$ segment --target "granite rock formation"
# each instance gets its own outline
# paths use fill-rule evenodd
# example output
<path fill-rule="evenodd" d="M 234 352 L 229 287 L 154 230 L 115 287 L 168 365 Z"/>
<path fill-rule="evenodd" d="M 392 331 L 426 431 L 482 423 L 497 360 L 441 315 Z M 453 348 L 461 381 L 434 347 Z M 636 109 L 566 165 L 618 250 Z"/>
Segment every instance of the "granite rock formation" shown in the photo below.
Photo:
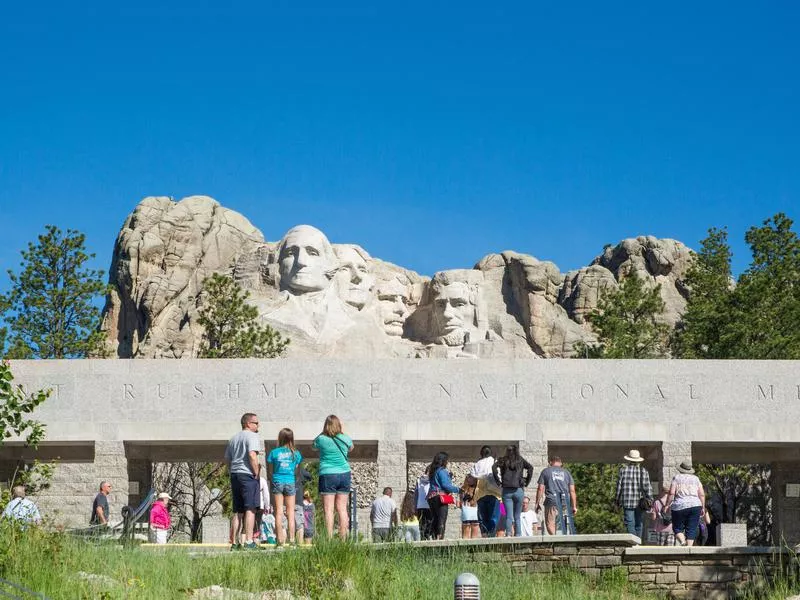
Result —
<path fill-rule="evenodd" d="M 487 357 L 570 357 L 576 344 L 593 340 L 585 315 L 596 307 L 604 290 L 615 288 L 621 279 L 634 272 L 650 285 L 660 285 L 666 308 L 663 319 L 674 326 L 684 309 L 686 291 L 681 282 L 692 258 L 689 249 L 678 241 L 648 237 L 631 238 L 606 248 L 589 266 L 563 275 L 554 263 L 510 251 L 485 256 L 471 269 L 442 270 L 429 278 L 371 256 L 365 249 L 353 244 L 331 244 L 323 232 L 306 224 L 292 228 L 280 241 L 270 242 L 247 219 L 207 196 L 193 196 L 176 201 L 166 197 L 145 197 L 126 220 L 116 242 L 110 274 L 111 291 L 107 299 L 103 323 L 111 353 L 119 357 L 196 357 L 203 333 L 196 320 L 203 301 L 202 282 L 213 272 L 229 275 L 250 293 L 250 302 L 258 308 L 261 320 L 291 338 L 289 356 L 482 358 Z"/>

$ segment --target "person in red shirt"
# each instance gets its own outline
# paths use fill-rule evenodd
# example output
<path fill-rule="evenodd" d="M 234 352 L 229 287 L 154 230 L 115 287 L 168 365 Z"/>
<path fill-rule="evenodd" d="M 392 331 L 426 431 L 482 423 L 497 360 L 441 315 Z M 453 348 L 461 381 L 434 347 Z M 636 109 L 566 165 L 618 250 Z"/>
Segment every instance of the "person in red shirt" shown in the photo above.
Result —
<path fill-rule="evenodd" d="M 157 544 L 166 544 L 171 524 L 171 519 L 168 510 L 168 505 L 171 498 L 168 493 L 162 491 L 158 496 L 151 509 L 150 514 L 150 526 L 153 542 Z"/>

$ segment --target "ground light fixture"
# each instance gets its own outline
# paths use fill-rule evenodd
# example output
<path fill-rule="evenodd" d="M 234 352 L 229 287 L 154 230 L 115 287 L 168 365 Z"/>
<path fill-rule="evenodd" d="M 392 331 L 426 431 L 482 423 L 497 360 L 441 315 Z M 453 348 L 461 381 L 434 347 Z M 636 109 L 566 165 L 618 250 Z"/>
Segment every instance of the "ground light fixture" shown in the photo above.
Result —
<path fill-rule="evenodd" d="M 454 600 L 480 600 L 480 584 L 478 578 L 473 574 L 468 572 L 459 574 L 454 581 Z"/>

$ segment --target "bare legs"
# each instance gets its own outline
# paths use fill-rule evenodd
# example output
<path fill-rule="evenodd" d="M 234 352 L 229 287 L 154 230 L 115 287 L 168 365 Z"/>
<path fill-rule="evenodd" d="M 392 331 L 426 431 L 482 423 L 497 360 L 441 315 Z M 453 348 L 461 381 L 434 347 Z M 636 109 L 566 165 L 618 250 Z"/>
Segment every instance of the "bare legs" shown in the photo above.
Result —
<path fill-rule="evenodd" d="M 348 502 L 349 494 L 335 494 L 335 505 L 339 520 L 339 535 L 342 540 L 347 538 L 349 531 Z"/>
<path fill-rule="evenodd" d="M 349 531 L 348 503 L 349 493 L 344 494 L 326 494 L 322 495 L 324 518 L 328 537 L 333 537 L 334 517 L 334 512 L 338 516 L 339 522 L 338 532 L 340 539 L 346 539 Z"/>
<path fill-rule="evenodd" d="M 286 512 L 288 524 L 288 538 L 290 541 L 294 541 L 296 532 L 295 511 L 295 495 L 283 497 L 286 507 Z"/>
<path fill-rule="evenodd" d="M 324 494 L 322 497 L 324 518 L 327 534 L 329 538 L 333 536 L 334 514 L 334 506 L 336 495 L 332 494 Z"/>

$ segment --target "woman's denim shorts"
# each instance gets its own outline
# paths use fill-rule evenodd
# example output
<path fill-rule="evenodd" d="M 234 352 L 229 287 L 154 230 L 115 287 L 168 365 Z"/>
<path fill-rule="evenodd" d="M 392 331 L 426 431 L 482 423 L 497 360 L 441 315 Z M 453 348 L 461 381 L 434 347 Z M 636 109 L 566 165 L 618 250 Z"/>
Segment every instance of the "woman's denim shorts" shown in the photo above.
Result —
<path fill-rule="evenodd" d="M 322 495 L 347 494 L 351 492 L 351 472 L 344 472 L 346 473 L 326 474 L 319 476 L 319 493 Z"/>

